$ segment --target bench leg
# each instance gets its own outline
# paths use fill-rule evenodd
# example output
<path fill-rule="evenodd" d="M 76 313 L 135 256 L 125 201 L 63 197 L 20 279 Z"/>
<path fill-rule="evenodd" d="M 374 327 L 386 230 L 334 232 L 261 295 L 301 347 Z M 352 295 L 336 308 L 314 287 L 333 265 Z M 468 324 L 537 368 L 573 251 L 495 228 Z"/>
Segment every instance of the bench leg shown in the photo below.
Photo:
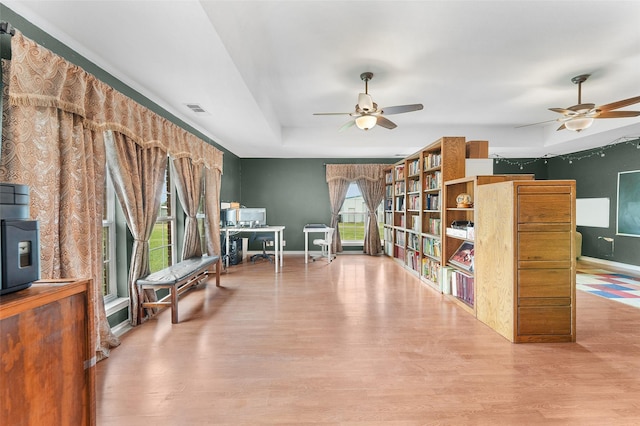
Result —
<path fill-rule="evenodd" d="M 178 323 L 178 291 L 177 286 L 173 286 L 170 288 L 171 302 L 171 307 L 172 323 L 174 324 Z"/>
<path fill-rule="evenodd" d="M 219 287 L 220 287 L 220 276 L 222 264 L 222 260 L 220 259 L 219 259 L 215 266 L 216 270 L 216 286 Z"/>

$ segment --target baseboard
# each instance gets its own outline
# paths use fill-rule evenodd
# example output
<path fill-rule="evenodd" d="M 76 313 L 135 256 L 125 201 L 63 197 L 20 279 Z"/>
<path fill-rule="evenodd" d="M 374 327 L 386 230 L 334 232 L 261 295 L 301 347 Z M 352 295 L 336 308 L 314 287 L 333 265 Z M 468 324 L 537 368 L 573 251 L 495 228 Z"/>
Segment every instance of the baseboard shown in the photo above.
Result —
<path fill-rule="evenodd" d="M 640 266 L 621 263 L 598 258 L 594 258 L 586 256 L 582 256 L 578 259 L 586 262 L 599 264 L 607 266 L 613 269 L 635 273 L 640 273 Z"/>

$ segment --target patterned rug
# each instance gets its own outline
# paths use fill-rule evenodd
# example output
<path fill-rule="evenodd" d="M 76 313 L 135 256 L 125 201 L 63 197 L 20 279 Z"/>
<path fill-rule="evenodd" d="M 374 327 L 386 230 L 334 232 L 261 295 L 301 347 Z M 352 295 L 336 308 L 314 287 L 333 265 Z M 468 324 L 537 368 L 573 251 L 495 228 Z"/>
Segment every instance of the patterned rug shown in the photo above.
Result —
<path fill-rule="evenodd" d="M 622 274 L 602 273 L 579 273 L 576 274 L 576 288 L 583 291 L 612 300 L 632 306 L 640 308 L 640 278 Z"/>

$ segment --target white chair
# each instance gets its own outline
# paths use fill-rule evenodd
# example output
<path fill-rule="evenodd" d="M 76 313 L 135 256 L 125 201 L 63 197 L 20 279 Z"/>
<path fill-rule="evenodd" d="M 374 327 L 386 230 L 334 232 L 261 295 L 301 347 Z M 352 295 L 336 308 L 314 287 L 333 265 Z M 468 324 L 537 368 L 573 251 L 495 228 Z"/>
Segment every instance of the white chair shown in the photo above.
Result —
<path fill-rule="evenodd" d="M 329 227 L 325 233 L 325 237 L 316 239 L 313 240 L 313 244 L 321 247 L 321 257 L 326 257 L 329 264 L 335 256 L 332 256 L 331 251 L 332 242 L 334 229 Z M 313 257 L 312 259 L 315 263 L 317 257 Z"/>

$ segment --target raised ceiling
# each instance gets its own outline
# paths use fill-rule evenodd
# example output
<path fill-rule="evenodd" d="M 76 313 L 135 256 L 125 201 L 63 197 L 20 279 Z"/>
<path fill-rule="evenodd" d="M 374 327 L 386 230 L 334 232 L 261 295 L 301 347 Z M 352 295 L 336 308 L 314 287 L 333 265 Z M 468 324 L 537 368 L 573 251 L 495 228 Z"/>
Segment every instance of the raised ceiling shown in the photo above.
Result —
<path fill-rule="evenodd" d="M 177 1 L 41 1 L 21 0 L 2 2 L 17 13 L 240 157 L 366 157 L 385 158 L 407 155 L 442 136 L 465 136 L 469 140 L 489 140 L 491 154 L 507 157 L 535 157 L 564 154 L 613 143 L 621 138 L 640 136 L 640 117 L 597 121 L 583 132 L 557 131 L 558 122 L 523 127 L 519 126 L 558 118 L 548 107 L 567 107 L 577 103 L 577 88 L 570 79 L 578 74 L 592 74 L 582 88 L 582 101 L 599 105 L 640 95 L 640 1 L 301 1 Z M 354 128 L 338 133 L 348 116 L 313 116 L 314 112 L 352 111 L 365 86 L 358 76 L 366 70 L 375 73 L 368 92 L 381 107 L 422 102 L 424 110 L 389 117 L 399 126 L 394 131 L 378 127 L 366 132 Z M 195 114 L 186 104 L 199 104 L 207 113 Z M 640 104 L 623 109 L 640 109 Z"/>

